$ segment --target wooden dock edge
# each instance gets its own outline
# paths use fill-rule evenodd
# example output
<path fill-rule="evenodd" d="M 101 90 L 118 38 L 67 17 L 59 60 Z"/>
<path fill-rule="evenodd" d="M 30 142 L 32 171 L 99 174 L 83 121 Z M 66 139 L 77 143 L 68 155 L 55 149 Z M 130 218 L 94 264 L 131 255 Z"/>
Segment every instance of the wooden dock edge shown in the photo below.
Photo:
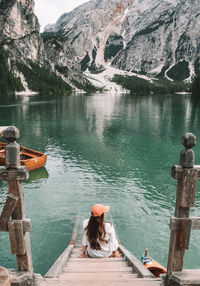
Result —
<path fill-rule="evenodd" d="M 76 239 L 77 237 L 79 221 L 80 221 L 80 212 L 78 212 L 76 220 L 74 226 L 72 235 L 71 240 L 68 246 L 58 258 L 51 267 L 45 275 L 44 277 L 47 278 L 55 278 L 62 274 L 64 268 L 67 261 L 68 261 L 71 254 L 74 248 Z"/>
<path fill-rule="evenodd" d="M 120 252 L 122 253 L 130 265 L 133 269 L 138 275 L 139 278 L 154 278 L 154 275 L 146 268 L 145 267 L 134 255 L 127 250 L 124 246 L 120 244 L 119 247 Z"/>
<path fill-rule="evenodd" d="M 68 245 L 68 246 L 65 250 L 58 258 L 49 270 L 45 275 L 44 277 L 47 278 L 54 278 L 59 276 L 63 271 L 63 269 L 71 254 L 74 248 L 74 244 L 70 244 L 72 245 Z"/>

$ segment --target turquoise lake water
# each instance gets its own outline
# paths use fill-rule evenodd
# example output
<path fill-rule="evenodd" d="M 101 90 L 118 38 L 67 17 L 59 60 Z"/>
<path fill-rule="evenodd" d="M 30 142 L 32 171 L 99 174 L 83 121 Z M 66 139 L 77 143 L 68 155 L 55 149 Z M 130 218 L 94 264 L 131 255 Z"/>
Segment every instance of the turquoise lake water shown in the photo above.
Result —
<path fill-rule="evenodd" d="M 187 132 L 193 132 L 197 137 L 197 144 L 194 148 L 196 155 L 196 164 L 200 164 L 200 104 L 191 101 L 190 95 L 173 95 L 131 96 L 127 94 L 118 95 L 100 94 L 88 94 L 58 97 L 36 96 L 27 97 L 21 96 L 5 98 L 0 100 L 0 125 L 16 125 L 20 130 L 19 143 L 29 148 L 44 152 L 48 155 L 46 167 L 31 172 L 29 180 L 24 183 L 26 210 L 26 216 L 31 219 L 32 224 L 31 239 L 34 268 L 35 272 L 45 274 L 55 260 L 68 244 L 70 240 L 75 218 L 79 210 L 83 218 L 88 218 L 91 206 L 96 203 L 110 205 L 112 215 L 121 243 L 139 258 L 147 246 L 151 255 L 166 267 L 168 252 L 170 231 L 169 226 L 170 217 L 174 216 L 175 198 L 177 181 L 171 177 L 171 167 L 179 162 L 179 154 L 183 147 L 181 143 L 181 136 Z M 200 231 L 192 231 L 190 249 L 186 251 L 184 268 L 200 268 Z M 16 257 L 10 253 L 8 233 L 0 233 L 0 265 L 10 268 L 16 268 Z M 200 186 L 198 186 L 195 206 L 191 211 L 191 216 L 200 216 Z M 0 182 L 0 212 L 6 199 L 7 191 L 6 182 Z"/>

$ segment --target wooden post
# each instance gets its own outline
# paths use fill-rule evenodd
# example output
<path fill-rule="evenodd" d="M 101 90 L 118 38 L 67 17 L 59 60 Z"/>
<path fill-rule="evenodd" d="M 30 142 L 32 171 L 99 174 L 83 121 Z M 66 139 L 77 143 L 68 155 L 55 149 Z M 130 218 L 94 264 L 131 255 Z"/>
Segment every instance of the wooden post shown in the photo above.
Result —
<path fill-rule="evenodd" d="M 192 148 L 196 143 L 196 136 L 191 133 L 186 133 L 182 138 L 182 143 L 185 147 L 185 150 L 182 150 L 180 154 L 180 166 L 173 166 L 172 171 L 172 176 L 176 179 L 178 179 L 178 182 L 176 198 L 175 217 L 173 220 L 177 219 L 176 227 L 171 227 L 171 233 L 169 250 L 167 271 L 169 275 L 173 271 L 182 271 L 183 267 L 185 250 L 189 248 L 190 233 L 192 225 L 192 221 L 189 217 L 190 211 L 190 207 L 194 206 L 196 189 L 197 184 L 197 180 L 200 176 L 200 166 L 194 166 L 194 152 Z"/>
<path fill-rule="evenodd" d="M 22 181 L 28 178 L 28 171 L 27 167 L 20 167 L 20 146 L 16 142 L 16 140 L 19 136 L 19 130 L 15 127 L 8 127 L 4 133 L 4 137 L 8 142 L 5 152 L 6 156 L 6 163 L 5 167 L 0 167 L 0 180 L 8 180 L 8 197 L 0 218 L 0 231 L 9 231 L 11 246 L 12 253 L 16 254 L 18 267 L 18 271 L 28 271 L 33 273 L 32 258 L 31 252 L 29 230 L 30 232 L 30 220 L 27 220 L 25 216 L 25 211 L 24 194 Z"/>

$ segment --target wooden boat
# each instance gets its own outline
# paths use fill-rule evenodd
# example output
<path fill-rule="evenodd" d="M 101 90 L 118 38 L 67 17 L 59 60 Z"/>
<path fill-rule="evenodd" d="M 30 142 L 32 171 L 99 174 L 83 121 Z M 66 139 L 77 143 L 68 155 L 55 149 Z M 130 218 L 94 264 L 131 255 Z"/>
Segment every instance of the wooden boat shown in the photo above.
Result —
<path fill-rule="evenodd" d="M 148 249 L 145 249 L 144 255 L 142 256 L 141 261 L 148 270 L 151 271 L 151 272 L 156 278 L 159 277 L 160 274 L 167 273 L 167 269 L 160 264 L 155 260 L 150 257 L 148 253 Z"/>
<path fill-rule="evenodd" d="M 47 156 L 46 154 L 33 150 L 27 148 L 23 146 L 20 146 L 20 165 L 28 167 L 29 171 L 40 168 L 44 166 L 46 162 Z M 5 149 L 6 143 L 0 142 L 0 164 L 5 165 Z"/>
<path fill-rule="evenodd" d="M 29 171 L 40 168 L 44 166 L 46 162 L 47 156 L 46 154 L 33 150 L 27 148 L 23 146 L 20 146 L 20 164 L 23 166 L 27 166 L 29 170 Z M 5 146 L 8 144 L 6 143 L 0 142 L 0 164 L 5 165 Z M 7 126 L 3 126 L 5 127 L 0 127 L 0 136 L 3 136 L 5 129 L 6 131 Z"/>

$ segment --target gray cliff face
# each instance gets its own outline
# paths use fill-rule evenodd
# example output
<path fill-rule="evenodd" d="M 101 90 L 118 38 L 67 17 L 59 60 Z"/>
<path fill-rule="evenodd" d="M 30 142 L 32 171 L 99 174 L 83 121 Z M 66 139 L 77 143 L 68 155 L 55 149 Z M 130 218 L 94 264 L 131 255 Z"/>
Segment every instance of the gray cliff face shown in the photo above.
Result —
<path fill-rule="evenodd" d="M 73 48 L 67 44 L 67 42 L 54 36 L 54 35 L 43 38 L 39 32 L 40 26 L 37 18 L 34 13 L 34 0 L 0 0 L 0 45 L 9 52 L 9 64 L 12 71 L 17 75 L 19 74 L 17 64 L 22 63 L 29 66 L 29 60 L 44 68 L 54 72 L 62 77 L 64 81 L 70 82 L 75 79 L 77 81 L 84 83 L 85 80 L 81 71 L 81 67 Z"/>
<path fill-rule="evenodd" d="M 10 1 L 0 1 L 1 13 L 1 33 L 0 42 L 9 52 L 13 60 L 25 61 L 28 59 L 34 61 L 39 61 L 43 62 L 45 59 L 45 55 L 44 50 L 39 31 L 40 26 L 39 25 L 37 18 L 34 14 L 34 0 L 12 0 Z"/>
<path fill-rule="evenodd" d="M 46 55 L 47 55 L 51 70 L 57 73 L 59 73 L 64 80 L 70 83 L 76 81 L 84 85 L 86 81 L 81 71 L 81 66 L 79 62 L 79 60 L 76 53 L 72 47 L 60 36 L 56 35 L 51 35 L 50 37 L 44 35 L 43 38 L 44 47 Z"/>
<path fill-rule="evenodd" d="M 87 63 L 88 67 L 96 65 L 102 65 L 106 66 L 108 63 L 120 69 L 131 71 L 135 71 L 177 79 L 186 79 L 199 72 L 200 44 L 200 34 L 199 30 L 200 20 L 200 2 L 197 0 L 128 0 L 124 1 L 116 0 L 94 0 L 86 3 L 73 10 L 72 12 L 64 14 L 60 17 L 55 25 L 48 25 L 45 30 L 47 32 L 56 32 L 62 34 L 65 38 L 67 43 L 73 46 L 80 59 Z"/>
<path fill-rule="evenodd" d="M 93 60 L 98 65 L 104 64 L 104 50 L 109 37 L 112 35 L 115 42 L 114 34 L 117 37 L 121 37 L 126 20 L 126 9 L 131 6 L 131 3 L 135 0 L 123 0 L 125 1 L 117 0 L 93 0 L 95 1 L 90 1 L 80 6 L 69 13 L 65 13 L 60 17 L 55 25 L 48 25 L 45 30 L 45 32 L 56 32 L 62 34 L 70 45 L 72 45 L 78 56 L 82 59 L 89 56 L 90 64 Z M 117 46 L 123 46 L 123 43 L 118 43 L 117 41 Z"/>
<path fill-rule="evenodd" d="M 176 77 L 176 73 L 182 68 L 185 75 L 183 79 L 188 78 L 194 74 L 199 60 L 200 52 L 200 34 L 198 28 L 200 24 L 200 2 L 192 0 L 182 1 L 148 1 L 136 1 L 129 11 L 125 31 L 125 36 L 126 46 L 114 60 L 113 63 L 116 67 L 128 70 L 133 70 L 145 72 L 152 74 L 162 74 L 172 78 Z"/>

